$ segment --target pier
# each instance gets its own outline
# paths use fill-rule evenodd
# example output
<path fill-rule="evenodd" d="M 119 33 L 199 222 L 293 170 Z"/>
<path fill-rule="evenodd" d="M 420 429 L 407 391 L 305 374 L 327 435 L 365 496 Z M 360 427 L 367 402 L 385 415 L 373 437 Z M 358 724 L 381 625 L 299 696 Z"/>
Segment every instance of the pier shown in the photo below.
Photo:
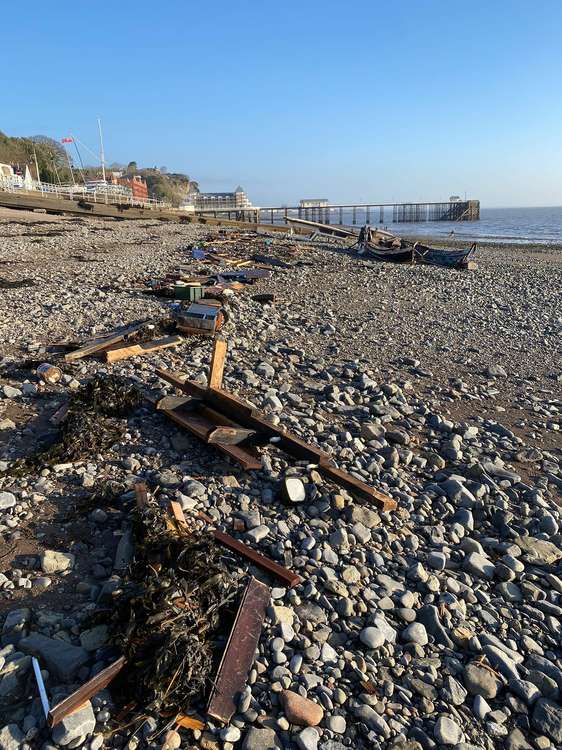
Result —
<path fill-rule="evenodd" d="M 480 220 L 480 200 L 460 200 L 447 202 L 362 204 L 335 204 L 312 206 L 249 207 L 242 209 L 228 208 L 197 212 L 217 218 L 224 217 L 258 223 L 267 222 L 271 224 L 285 223 L 286 218 L 298 218 L 327 224 L 354 225 L 395 223 L 414 223 L 432 221 L 456 222 Z"/>

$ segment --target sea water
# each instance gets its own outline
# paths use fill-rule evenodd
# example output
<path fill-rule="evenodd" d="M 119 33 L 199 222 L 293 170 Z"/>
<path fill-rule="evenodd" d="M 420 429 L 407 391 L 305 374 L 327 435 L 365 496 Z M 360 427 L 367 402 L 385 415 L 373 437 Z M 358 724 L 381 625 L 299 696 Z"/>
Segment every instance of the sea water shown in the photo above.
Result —
<path fill-rule="evenodd" d="M 370 227 L 385 227 L 393 233 L 404 236 L 423 237 L 445 239 L 453 232 L 456 240 L 477 241 L 511 244 L 524 243 L 543 244 L 558 243 L 562 244 L 562 205 L 561 207 L 527 208 L 481 208 L 480 221 L 464 222 L 424 222 L 392 223 L 392 207 L 385 209 L 384 221 L 381 225 L 379 208 L 370 209 Z M 366 210 L 357 208 L 356 215 L 355 230 L 364 224 L 366 219 Z M 353 226 L 352 211 L 343 210 L 343 225 Z M 339 210 L 330 211 L 330 223 L 337 226 L 339 222 Z M 269 213 L 263 212 L 262 221 L 269 221 Z M 297 211 L 291 211 L 288 215 L 297 217 Z M 280 215 L 274 221 L 284 223 Z"/>
<path fill-rule="evenodd" d="M 533 242 L 539 244 L 562 243 L 562 207 L 546 207 L 542 208 L 481 208 L 480 221 L 468 222 L 453 222 L 389 223 L 389 230 L 396 234 L 421 236 L 425 236 L 442 239 L 453 232 L 456 239 L 461 239 L 512 244 Z M 371 224 L 375 223 L 372 219 Z"/>

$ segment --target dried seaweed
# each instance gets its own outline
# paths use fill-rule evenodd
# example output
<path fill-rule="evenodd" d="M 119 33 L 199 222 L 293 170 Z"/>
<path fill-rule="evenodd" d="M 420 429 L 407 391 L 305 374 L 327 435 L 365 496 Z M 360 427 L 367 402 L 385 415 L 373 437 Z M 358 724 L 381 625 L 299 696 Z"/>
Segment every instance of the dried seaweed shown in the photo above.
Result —
<path fill-rule="evenodd" d="M 123 377 L 112 375 L 97 374 L 74 394 L 69 401 L 68 412 L 55 441 L 43 451 L 14 462 L 6 473 L 13 475 L 21 475 L 43 466 L 59 462 L 75 461 L 104 452 L 121 439 L 125 431 L 126 425 L 123 420 L 139 403 L 141 396 L 136 386 L 129 380 Z"/>
<path fill-rule="evenodd" d="M 142 711 L 168 715 L 184 711 L 203 697 L 212 677 L 214 660 L 213 643 L 229 605 L 239 594 L 239 579 L 226 568 L 224 553 L 209 535 L 199 532 L 187 533 L 173 524 L 156 504 L 134 511 L 135 557 L 130 570 L 130 578 L 112 607 L 111 629 L 113 642 L 127 658 L 128 665 L 121 675 L 118 693 L 124 702 L 134 701 Z"/>
<path fill-rule="evenodd" d="M 0 278 L 0 289 L 16 289 L 34 286 L 36 282 L 31 279 L 12 280 L 4 278 Z"/>

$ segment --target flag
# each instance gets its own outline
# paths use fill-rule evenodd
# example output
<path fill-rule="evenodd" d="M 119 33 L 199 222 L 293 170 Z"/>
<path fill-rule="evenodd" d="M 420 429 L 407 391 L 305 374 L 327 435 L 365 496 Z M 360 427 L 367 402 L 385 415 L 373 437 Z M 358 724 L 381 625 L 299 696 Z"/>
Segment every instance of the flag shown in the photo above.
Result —
<path fill-rule="evenodd" d="M 72 138 L 68 137 L 65 137 L 61 139 L 61 143 L 72 143 L 74 142 Z"/>

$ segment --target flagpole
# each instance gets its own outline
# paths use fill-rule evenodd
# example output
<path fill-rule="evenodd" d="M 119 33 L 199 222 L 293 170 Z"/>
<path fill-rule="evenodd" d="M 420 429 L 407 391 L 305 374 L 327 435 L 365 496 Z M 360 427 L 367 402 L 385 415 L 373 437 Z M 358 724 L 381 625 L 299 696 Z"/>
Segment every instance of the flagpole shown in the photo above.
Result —
<path fill-rule="evenodd" d="M 65 146 L 65 152 L 67 159 L 67 161 L 70 172 L 73 185 L 75 187 L 76 183 L 73 172 L 68 152 Z"/>
<path fill-rule="evenodd" d="M 102 176 L 104 183 L 106 180 L 105 165 L 104 156 L 104 152 L 102 132 L 101 120 L 98 116 L 98 122 L 100 141 L 100 154 L 102 170 Z"/>
<path fill-rule="evenodd" d="M 84 173 L 84 167 L 80 153 L 77 146 L 76 139 L 72 136 L 73 140 L 73 144 L 74 144 L 81 167 L 81 170 L 79 167 L 79 171 L 82 177 L 85 186 L 86 182 L 86 181 Z"/>

